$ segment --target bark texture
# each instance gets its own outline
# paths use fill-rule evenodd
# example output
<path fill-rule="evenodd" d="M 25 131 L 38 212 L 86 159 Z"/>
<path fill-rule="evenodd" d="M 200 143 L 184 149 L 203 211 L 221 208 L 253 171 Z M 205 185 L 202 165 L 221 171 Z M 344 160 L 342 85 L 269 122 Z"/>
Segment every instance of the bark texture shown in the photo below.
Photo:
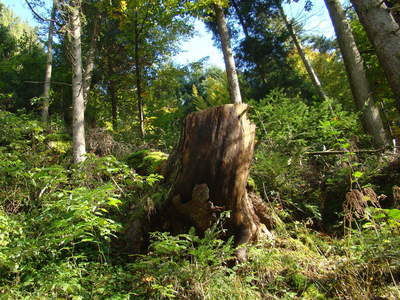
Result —
<path fill-rule="evenodd" d="M 55 19 L 56 11 L 58 3 L 58 0 L 54 0 L 51 15 L 51 19 L 49 22 L 48 36 L 47 47 L 47 57 L 46 62 L 45 75 L 43 96 L 43 103 L 41 117 L 43 122 L 45 123 L 48 121 L 49 113 L 49 100 L 51 85 L 52 70 L 53 56 L 53 37 L 55 29 Z"/>
<path fill-rule="evenodd" d="M 255 131 L 255 126 L 246 117 L 247 104 L 229 104 L 225 105 L 190 114 L 186 119 L 179 146 L 175 152 L 170 158 L 165 176 L 173 184 L 169 196 L 167 214 L 169 220 L 173 215 L 172 227 L 176 226 L 176 232 L 183 228 L 180 221 L 193 226 L 201 233 L 211 226 L 216 219 L 219 212 L 227 210 L 232 211 L 228 226 L 231 234 L 235 234 L 235 240 L 238 245 L 256 240 L 269 231 L 262 223 L 265 219 L 265 211 L 256 196 L 248 196 L 246 188 L 249 169 L 253 154 Z M 243 247 L 238 253 L 238 258 L 244 260 L 246 255 Z"/>
<path fill-rule="evenodd" d="M 85 137 L 85 121 L 84 117 L 85 107 L 83 92 L 83 81 L 82 62 L 81 39 L 81 27 L 80 8 L 79 1 L 72 1 L 71 6 L 70 20 L 71 46 L 72 74 L 73 121 L 72 128 L 73 126 L 73 152 L 74 162 L 77 163 L 84 161 L 86 152 Z"/>
<path fill-rule="evenodd" d="M 109 95 L 111 99 L 112 115 L 112 121 L 113 127 L 115 130 L 117 125 L 118 107 L 118 101 L 117 96 L 115 90 L 116 92 L 115 86 L 115 82 L 111 81 L 109 84 L 108 89 Z"/>
<path fill-rule="evenodd" d="M 317 74 L 312 66 L 305 53 L 301 44 L 301 41 L 299 40 L 291 22 L 289 22 L 285 13 L 282 6 L 278 3 L 278 5 L 282 18 L 284 21 L 286 27 L 294 43 L 297 51 L 303 63 L 311 81 L 318 92 L 321 98 L 327 100 L 325 99 L 329 99 L 324 91 L 320 81 Z"/>
<path fill-rule="evenodd" d="M 140 49 L 139 45 L 140 41 L 140 37 L 139 39 L 140 34 L 137 21 L 138 17 L 137 12 L 136 12 L 134 24 L 135 38 L 135 69 L 136 81 L 137 103 L 138 115 L 139 127 L 139 131 L 141 138 L 145 138 L 144 115 L 144 108 L 142 90 L 142 67 L 139 54 Z"/>
<path fill-rule="evenodd" d="M 99 29 L 99 21 L 97 18 L 94 22 L 91 34 L 91 38 L 88 52 L 86 66 L 83 78 L 83 95 L 86 107 L 88 100 L 88 95 L 91 87 L 92 77 L 95 65 L 95 59 L 96 47 Z"/>
<path fill-rule="evenodd" d="M 384 0 L 384 2 L 390 10 L 396 22 L 400 25 L 400 1 L 398 0 Z"/>
<path fill-rule="evenodd" d="M 363 60 L 356 45 L 350 26 L 346 19 L 344 11 L 339 1 L 340 0 L 325 0 L 336 34 L 340 48 L 354 100 L 357 107 L 362 114 L 361 119 L 365 131 L 373 137 L 374 143 L 378 146 L 388 145 L 389 141 L 382 120 L 379 109 L 375 103 L 373 96 L 371 92 L 364 67 Z"/>
<path fill-rule="evenodd" d="M 395 97 L 397 102 L 397 108 L 400 112 L 400 28 L 384 1 L 380 0 L 351 0 L 352 3 L 362 24 L 365 29 L 369 39 L 373 44 L 380 63 L 385 73 L 387 79 Z"/>
<path fill-rule="evenodd" d="M 218 5 L 214 5 L 214 9 L 216 17 L 217 25 L 222 47 L 227 76 L 229 87 L 230 98 L 232 103 L 242 103 L 242 99 L 240 89 L 233 53 L 230 42 L 230 38 L 229 33 L 227 26 L 225 16 L 222 7 Z"/>

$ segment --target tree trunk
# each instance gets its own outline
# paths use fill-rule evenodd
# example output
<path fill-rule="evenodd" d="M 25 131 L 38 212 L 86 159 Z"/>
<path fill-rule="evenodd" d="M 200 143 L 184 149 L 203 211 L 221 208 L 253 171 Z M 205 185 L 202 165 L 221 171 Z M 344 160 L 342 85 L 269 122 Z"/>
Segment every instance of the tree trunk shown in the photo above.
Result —
<path fill-rule="evenodd" d="M 112 109 L 112 121 L 113 129 L 116 129 L 117 124 L 118 106 L 117 99 L 115 91 L 115 86 L 114 82 L 110 82 L 109 85 L 109 94 L 111 99 Z"/>
<path fill-rule="evenodd" d="M 72 90 L 73 112 L 73 152 L 74 162 L 77 163 L 84 161 L 86 152 L 85 137 L 85 123 L 84 117 L 85 107 L 83 94 L 82 65 L 81 40 L 81 29 L 80 8 L 79 1 L 72 1 L 71 6 L 70 20 L 71 42 L 72 77 Z"/>
<path fill-rule="evenodd" d="M 384 0 L 384 2 L 387 6 L 388 8 L 391 12 L 396 22 L 400 25 L 400 2 L 397 0 Z"/>
<path fill-rule="evenodd" d="M 350 26 L 346 19 L 344 10 L 338 0 L 325 0 L 336 34 L 340 48 L 355 103 L 357 107 L 361 112 L 361 121 L 366 132 L 371 135 L 376 145 L 381 146 L 388 145 L 389 141 L 382 121 L 379 109 L 376 105 L 369 87 L 369 85 L 364 67 L 363 60 L 359 52 L 355 42 L 354 37 L 351 31 Z"/>
<path fill-rule="evenodd" d="M 47 58 L 46 62 L 45 75 L 43 96 L 43 102 L 41 118 L 42 116 L 42 122 L 47 123 L 49 114 L 49 100 L 51 85 L 52 68 L 53 56 L 52 50 L 53 42 L 53 38 L 55 27 L 55 23 L 56 11 L 58 3 L 58 0 L 53 0 L 53 5 L 51 13 L 51 19 L 49 22 L 48 36 L 47 47 Z"/>
<path fill-rule="evenodd" d="M 279 2 L 278 5 L 282 18 L 289 33 L 294 43 L 298 53 L 299 54 L 307 72 L 312 82 L 319 94 L 322 99 L 327 100 L 328 98 L 325 92 L 324 91 L 320 81 L 315 71 L 307 57 L 302 47 L 301 43 L 296 34 L 294 30 L 293 25 L 289 22 L 282 6 Z"/>
<path fill-rule="evenodd" d="M 229 104 L 212 108 L 187 115 L 179 146 L 170 158 L 165 173 L 167 180 L 172 181 L 172 185 L 166 213 L 174 232 L 182 230 L 185 225 L 194 226 L 201 234 L 215 222 L 218 212 L 225 210 L 231 211 L 231 215 L 228 221 L 228 228 L 230 233 L 235 235 L 235 240 L 237 245 L 257 240 L 268 231 L 262 223 L 265 218 L 262 213 L 257 214 L 260 202 L 255 202 L 248 194 L 246 188 L 249 169 L 253 154 L 255 131 L 255 126 L 247 119 L 246 112 L 248 108 L 246 104 Z M 237 253 L 239 259 L 244 260 L 246 255 L 243 247 Z"/>
<path fill-rule="evenodd" d="M 362 24 L 365 29 L 369 39 L 373 44 L 379 60 L 391 88 L 396 99 L 397 104 L 397 108 L 400 112 L 400 29 L 399 25 L 395 20 L 383 1 L 379 0 L 350 0 L 354 7 Z"/>
<path fill-rule="evenodd" d="M 247 28 L 245 20 L 242 15 L 240 11 L 240 9 L 236 1 L 234 0 L 231 1 L 233 7 L 235 10 L 237 16 L 242 28 L 244 34 L 246 39 L 249 39 L 250 35 L 249 36 L 248 28 Z"/>
<path fill-rule="evenodd" d="M 134 30 L 135 32 L 135 63 L 136 81 L 137 101 L 138 115 L 139 127 L 139 131 L 141 138 L 145 138 L 144 117 L 144 112 L 143 103 L 142 92 L 141 69 L 140 59 L 139 52 L 139 40 L 140 42 L 137 20 L 138 16 L 136 11 L 135 18 Z"/>
<path fill-rule="evenodd" d="M 89 92 L 91 87 L 92 77 L 95 64 L 95 56 L 98 31 L 99 31 L 99 22 L 97 18 L 94 22 L 91 34 L 91 39 L 88 53 L 86 66 L 83 78 L 83 94 L 85 103 L 85 107 L 87 105 L 88 97 Z"/>
<path fill-rule="evenodd" d="M 224 59 L 226 70 L 229 87 L 230 98 L 232 103 L 242 103 L 242 101 L 238 78 L 234 59 L 232 49 L 230 43 L 230 38 L 223 10 L 221 6 L 215 4 L 214 7 L 218 29 L 219 34 L 221 42 Z"/>

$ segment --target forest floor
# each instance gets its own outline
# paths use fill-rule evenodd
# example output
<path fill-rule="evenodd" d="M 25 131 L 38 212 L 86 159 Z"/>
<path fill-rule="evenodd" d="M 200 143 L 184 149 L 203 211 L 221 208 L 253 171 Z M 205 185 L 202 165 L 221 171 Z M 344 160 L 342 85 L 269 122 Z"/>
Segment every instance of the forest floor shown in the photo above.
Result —
<path fill-rule="evenodd" d="M 249 261 L 232 266 L 231 262 L 235 251 L 231 240 L 223 241 L 220 237 L 224 217 L 201 238 L 193 231 L 176 236 L 161 232 L 151 233 L 148 251 L 127 252 L 121 248 L 136 241 L 129 240 L 127 231 L 136 220 L 147 218 L 164 199 L 165 189 L 161 184 L 157 161 L 165 159 L 166 155 L 158 151 L 137 151 L 116 157 L 111 155 L 90 154 L 85 162 L 78 166 L 71 165 L 71 141 L 62 124 L 54 122 L 46 129 L 31 116 L 0 111 L 0 299 L 170 299 L 400 299 L 400 210 L 392 208 L 364 207 L 353 214 L 351 226 L 344 227 L 345 216 L 340 214 L 333 230 L 324 230 L 323 221 L 312 206 L 298 206 L 283 195 L 274 197 L 266 193 L 256 165 L 253 171 L 251 184 L 254 190 L 265 196 L 274 225 L 271 229 L 273 237 L 248 246 Z M 93 152 L 102 152 L 93 148 Z"/>

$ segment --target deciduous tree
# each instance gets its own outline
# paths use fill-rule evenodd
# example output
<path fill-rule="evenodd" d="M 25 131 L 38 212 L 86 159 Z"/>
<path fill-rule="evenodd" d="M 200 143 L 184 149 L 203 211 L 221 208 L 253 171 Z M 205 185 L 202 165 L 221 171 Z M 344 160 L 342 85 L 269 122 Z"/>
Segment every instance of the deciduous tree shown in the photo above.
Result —
<path fill-rule="evenodd" d="M 371 92 L 364 67 L 363 60 L 358 50 L 349 24 L 346 18 L 345 13 L 339 1 L 337 0 L 325 0 L 336 34 L 349 80 L 355 103 L 362 115 L 361 117 L 364 128 L 373 138 L 376 145 L 380 146 L 388 144 L 388 139 L 380 114 L 379 110 L 375 103 L 374 98 Z"/>
<path fill-rule="evenodd" d="M 395 20 L 393 16 L 384 2 L 380 0 L 352 0 L 351 2 L 353 5 L 361 22 L 364 27 L 369 39 L 372 43 L 374 47 L 381 65 L 385 73 L 390 86 L 396 98 L 397 103 L 397 107 L 400 113 L 400 25 Z"/>

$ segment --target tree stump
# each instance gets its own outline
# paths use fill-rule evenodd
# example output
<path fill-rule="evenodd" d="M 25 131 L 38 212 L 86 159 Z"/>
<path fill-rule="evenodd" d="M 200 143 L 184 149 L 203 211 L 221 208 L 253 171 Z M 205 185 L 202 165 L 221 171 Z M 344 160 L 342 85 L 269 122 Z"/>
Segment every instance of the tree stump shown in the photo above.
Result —
<path fill-rule="evenodd" d="M 177 229 L 184 223 L 190 226 L 194 226 L 201 233 L 211 226 L 216 219 L 216 213 L 223 210 L 231 211 L 231 216 L 227 223 L 229 233 L 234 235 L 236 245 L 257 240 L 266 229 L 256 212 L 252 199 L 248 196 L 246 188 L 250 165 L 252 160 L 255 140 L 255 125 L 248 120 L 246 113 L 248 106 L 244 104 L 229 104 L 189 114 L 186 118 L 179 145 L 168 161 L 164 174 L 166 180 L 172 184 L 165 210 L 171 226 Z M 244 248 L 239 248 L 237 255 L 239 260 L 246 260 L 246 253 Z"/>

